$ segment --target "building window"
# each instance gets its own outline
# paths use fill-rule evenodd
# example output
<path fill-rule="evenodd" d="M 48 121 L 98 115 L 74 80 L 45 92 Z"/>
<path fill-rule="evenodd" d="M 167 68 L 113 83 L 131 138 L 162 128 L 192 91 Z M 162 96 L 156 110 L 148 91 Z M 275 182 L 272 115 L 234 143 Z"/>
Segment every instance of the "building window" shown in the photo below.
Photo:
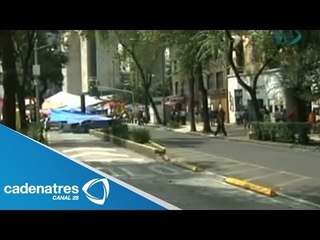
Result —
<path fill-rule="evenodd" d="M 175 95 L 178 95 L 179 82 L 175 82 Z"/>
<path fill-rule="evenodd" d="M 209 90 L 211 88 L 210 81 L 210 75 L 211 77 L 210 73 L 208 76 L 207 74 L 206 85 L 207 90 Z"/>
<path fill-rule="evenodd" d="M 234 89 L 235 103 L 235 111 L 241 111 L 243 107 L 243 94 L 242 89 L 236 89 L 235 91 Z"/>
<path fill-rule="evenodd" d="M 223 89 L 224 87 L 224 79 L 223 72 L 221 71 L 219 72 L 217 72 L 216 75 L 216 88 L 219 89 Z"/>

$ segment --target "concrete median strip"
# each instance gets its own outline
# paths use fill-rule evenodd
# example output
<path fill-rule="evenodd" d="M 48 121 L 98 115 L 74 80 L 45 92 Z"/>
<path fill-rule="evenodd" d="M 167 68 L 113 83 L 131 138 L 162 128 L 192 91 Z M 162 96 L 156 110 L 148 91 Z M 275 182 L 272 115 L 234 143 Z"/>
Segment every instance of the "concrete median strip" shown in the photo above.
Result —
<path fill-rule="evenodd" d="M 157 148 L 158 153 L 165 154 L 166 152 L 166 148 L 150 140 L 149 139 L 149 143 L 150 143 L 155 147 Z"/>
<path fill-rule="evenodd" d="M 180 161 L 175 160 L 171 160 L 172 163 L 180 167 L 190 170 L 194 172 L 198 172 L 202 171 L 202 169 L 195 165 L 187 163 Z"/>
<path fill-rule="evenodd" d="M 246 189 L 265 195 L 273 197 L 273 196 L 277 196 L 277 194 L 273 188 L 271 188 L 255 184 L 245 180 L 230 177 L 226 177 L 228 178 L 225 178 L 225 182 L 232 185 L 240 187 Z"/>
<path fill-rule="evenodd" d="M 100 130 L 90 130 L 89 133 L 97 137 L 106 141 L 109 141 L 117 145 L 122 147 L 133 151 L 148 157 L 156 159 L 165 154 L 166 153 L 166 149 L 160 145 L 155 143 L 151 141 L 149 143 L 154 146 L 149 146 L 145 144 L 136 143 L 136 142 L 130 140 L 124 139 L 108 134 L 105 133 Z"/>

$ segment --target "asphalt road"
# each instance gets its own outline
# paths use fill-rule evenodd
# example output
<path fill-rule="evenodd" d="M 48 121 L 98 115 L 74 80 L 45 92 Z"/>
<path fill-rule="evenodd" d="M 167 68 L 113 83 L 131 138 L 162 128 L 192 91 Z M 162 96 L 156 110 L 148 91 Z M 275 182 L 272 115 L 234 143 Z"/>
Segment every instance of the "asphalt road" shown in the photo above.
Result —
<path fill-rule="evenodd" d="M 298 209 L 316 209 L 314 206 L 280 197 L 274 198 L 270 198 L 243 190 L 226 184 L 209 173 L 194 173 L 166 162 L 151 159 L 130 151 L 126 149 L 120 148 L 110 143 L 102 141 L 92 136 L 85 134 L 79 134 L 52 132 L 50 134 L 50 146 L 55 149 L 73 158 L 92 166 L 101 171 L 111 175 L 125 182 L 149 193 L 182 209 L 186 209 L 237 210 L 275 210 Z"/>
<path fill-rule="evenodd" d="M 248 180 L 252 182 L 277 189 L 288 197 L 292 197 L 311 202 L 320 205 L 320 153 L 307 150 L 297 149 L 285 147 L 276 147 L 250 143 L 230 141 L 227 137 L 210 138 L 201 136 L 194 136 L 183 133 L 170 132 L 160 128 L 150 128 L 152 137 L 154 141 L 165 146 L 172 157 L 194 164 L 204 169 L 224 176 L 235 177 Z"/>

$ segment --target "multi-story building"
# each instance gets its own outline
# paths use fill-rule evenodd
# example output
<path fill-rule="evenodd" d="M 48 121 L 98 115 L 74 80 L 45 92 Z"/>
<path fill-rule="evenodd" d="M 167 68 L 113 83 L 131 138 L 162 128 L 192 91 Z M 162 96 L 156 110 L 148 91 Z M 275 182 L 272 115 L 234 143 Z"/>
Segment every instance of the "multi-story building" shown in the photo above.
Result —
<path fill-rule="evenodd" d="M 116 88 L 123 84 L 128 85 L 132 74 L 130 66 L 131 60 L 125 61 L 120 61 L 118 56 L 119 54 L 119 44 L 115 36 L 110 36 L 111 40 L 108 45 L 99 37 L 97 33 L 90 37 L 84 38 L 77 31 L 73 31 L 68 33 L 66 37 L 67 45 L 67 50 L 69 59 L 65 71 L 65 79 L 64 90 L 70 93 L 76 94 L 80 94 L 89 90 L 90 83 L 95 82 L 98 86 Z M 155 87 L 163 81 L 165 72 L 164 69 L 164 59 L 163 54 L 159 54 L 156 58 L 152 70 L 152 87 Z"/>
<path fill-rule="evenodd" d="M 69 59 L 65 71 L 65 77 L 64 90 L 70 93 L 81 95 L 80 94 L 89 91 L 90 84 L 93 83 L 99 86 L 108 87 L 115 87 L 120 84 L 120 71 L 119 60 L 117 57 L 118 43 L 114 38 L 108 46 L 101 39 L 97 34 L 91 35 L 87 38 L 82 37 L 78 32 L 74 31 L 68 33 L 66 37 L 67 45 L 67 50 Z"/>
<path fill-rule="evenodd" d="M 220 103 L 224 109 L 228 109 L 227 81 L 227 71 L 226 64 L 222 61 L 211 61 L 205 66 L 203 66 L 203 73 L 204 85 L 207 90 L 208 104 L 208 109 L 213 109 L 217 108 Z M 172 65 L 172 88 L 173 90 L 172 95 L 182 97 L 184 98 L 184 104 L 186 104 L 187 111 L 189 111 L 188 107 L 188 103 L 190 99 L 190 88 L 187 74 L 181 70 L 181 67 L 179 66 L 179 62 L 176 58 L 176 53 L 175 49 L 171 49 L 171 53 L 172 57 L 171 59 Z M 196 111 L 201 111 L 202 107 L 201 94 L 198 87 L 198 83 L 195 81 L 194 88 L 195 100 L 194 104 L 195 104 Z M 227 113 L 226 119 L 228 122 L 228 110 Z"/>
<path fill-rule="evenodd" d="M 217 109 L 220 103 L 223 109 L 228 110 L 228 101 L 227 78 L 227 69 L 226 64 L 222 61 L 215 61 L 211 60 L 203 70 L 204 84 L 207 90 L 208 100 L 208 107 L 212 110 Z M 227 110 L 225 120 L 229 123 L 229 115 Z"/>

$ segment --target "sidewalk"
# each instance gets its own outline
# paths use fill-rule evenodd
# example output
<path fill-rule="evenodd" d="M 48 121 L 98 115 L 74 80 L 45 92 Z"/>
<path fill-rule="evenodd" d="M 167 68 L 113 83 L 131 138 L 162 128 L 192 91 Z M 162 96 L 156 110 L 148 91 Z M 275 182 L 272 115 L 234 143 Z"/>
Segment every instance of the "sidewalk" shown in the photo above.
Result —
<path fill-rule="evenodd" d="M 190 124 L 188 121 L 187 124 L 183 125 L 178 128 L 165 127 L 161 125 L 153 124 L 148 124 L 148 126 L 157 128 L 161 128 L 170 131 L 191 135 L 202 136 L 211 138 L 215 138 L 225 140 L 243 142 L 273 146 L 281 147 L 298 148 L 307 149 L 313 151 L 320 151 L 320 135 L 318 134 L 311 134 L 310 139 L 319 144 L 315 146 L 315 145 L 310 146 L 297 144 L 266 141 L 261 141 L 250 139 L 248 135 L 250 130 L 248 129 L 244 129 L 241 125 L 239 126 L 235 124 L 225 124 L 226 132 L 227 130 L 228 136 L 226 137 L 217 137 L 212 133 L 203 133 L 202 131 L 203 127 L 203 123 L 197 123 L 196 128 L 197 132 L 190 132 Z M 211 129 L 214 133 L 216 126 L 212 127 L 211 125 Z"/>

